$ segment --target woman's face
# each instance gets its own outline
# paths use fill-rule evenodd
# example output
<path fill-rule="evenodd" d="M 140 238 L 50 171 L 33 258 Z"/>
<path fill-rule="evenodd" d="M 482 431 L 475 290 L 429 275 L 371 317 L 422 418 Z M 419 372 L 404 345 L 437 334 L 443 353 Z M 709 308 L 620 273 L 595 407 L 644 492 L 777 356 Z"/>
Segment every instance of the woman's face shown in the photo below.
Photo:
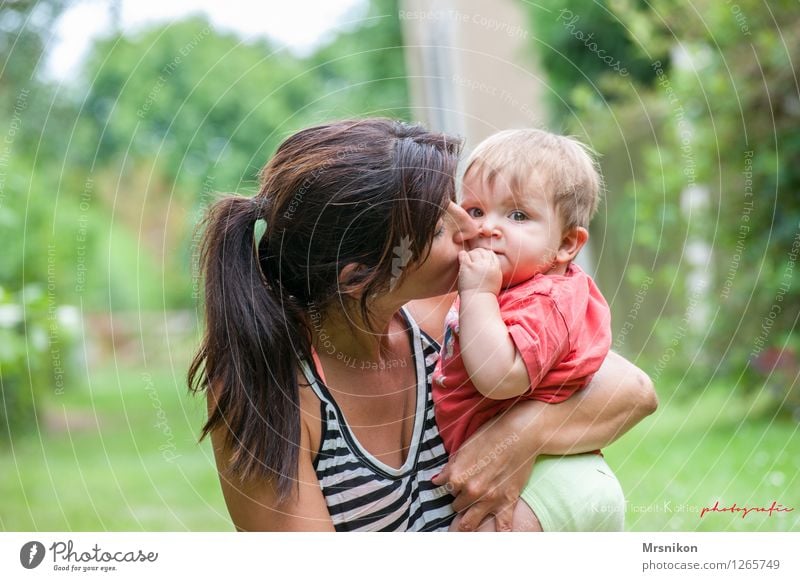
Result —
<path fill-rule="evenodd" d="M 413 271 L 407 272 L 397 290 L 413 300 L 443 295 L 455 290 L 459 268 L 458 252 L 466 248 L 465 243 L 479 234 L 475 223 L 462 208 L 451 201 L 446 212 L 440 221 L 427 259 L 423 262 L 413 266 Z"/>

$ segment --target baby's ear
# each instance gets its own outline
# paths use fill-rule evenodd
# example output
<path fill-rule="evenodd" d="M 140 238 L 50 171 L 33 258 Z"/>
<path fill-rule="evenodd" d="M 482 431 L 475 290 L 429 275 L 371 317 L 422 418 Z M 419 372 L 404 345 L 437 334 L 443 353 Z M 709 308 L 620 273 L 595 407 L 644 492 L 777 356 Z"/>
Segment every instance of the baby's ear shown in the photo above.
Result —
<path fill-rule="evenodd" d="M 568 264 L 575 258 L 587 241 L 589 236 L 587 229 L 582 227 L 575 227 L 567 232 L 563 237 L 556 256 L 556 261 L 561 264 Z"/>

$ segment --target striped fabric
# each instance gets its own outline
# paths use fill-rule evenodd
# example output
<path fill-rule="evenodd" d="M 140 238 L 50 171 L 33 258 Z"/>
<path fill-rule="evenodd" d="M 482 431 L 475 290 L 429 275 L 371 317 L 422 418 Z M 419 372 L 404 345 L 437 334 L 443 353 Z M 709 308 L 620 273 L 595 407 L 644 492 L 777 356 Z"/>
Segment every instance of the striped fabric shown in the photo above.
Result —
<path fill-rule="evenodd" d="M 431 389 L 432 374 L 438 359 L 438 344 L 419 329 L 408 313 L 403 310 L 413 336 L 414 354 L 418 381 L 417 392 L 417 405 L 413 435 L 405 464 L 399 469 L 386 465 L 363 448 L 349 428 L 341 411 L 325 385 L 308 364 L 303 365 L 303 370 L 309 383 L 321 402 L 322 434 L 320 450 L 313 464 L 336 531 L 426 531 L 447 530 L 454 516 L 451 504 L 453 499 L 443 487 L 437 487 L 430 482 L 431 478 L 441 470 L 448 458 L 435 422 Z"/>

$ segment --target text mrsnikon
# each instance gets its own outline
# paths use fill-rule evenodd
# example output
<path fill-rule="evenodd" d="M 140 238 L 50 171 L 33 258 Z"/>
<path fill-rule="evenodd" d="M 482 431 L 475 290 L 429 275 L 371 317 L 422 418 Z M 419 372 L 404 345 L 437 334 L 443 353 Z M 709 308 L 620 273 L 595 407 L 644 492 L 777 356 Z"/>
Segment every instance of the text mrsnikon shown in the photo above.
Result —
<path fill-rule="evenodd" d="M 698 547 L 695 545 L 681 545 L 676 542 L 669 545 L 656 545 L 652 543 L 643 543 L 643 552 L 698 552 Z"/>

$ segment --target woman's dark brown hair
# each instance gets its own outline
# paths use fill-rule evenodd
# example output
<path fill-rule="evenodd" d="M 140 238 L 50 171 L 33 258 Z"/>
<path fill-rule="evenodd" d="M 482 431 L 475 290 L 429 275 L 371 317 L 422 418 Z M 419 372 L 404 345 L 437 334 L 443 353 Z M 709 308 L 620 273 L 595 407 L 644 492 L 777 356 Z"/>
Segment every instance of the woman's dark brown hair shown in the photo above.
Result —
<path fill-rule="evenodd" d="M 255 198 L 228 195 L 213 203 L 206 216 L 199 260 L 205 280 L 205 335 L 187 373 L 190 391 L 212 390 L 209 418 L 202 430 L 201 439 L 219 428 L 231 453 L 227 471 L 241 479 L 266 478 L 274 482 L 281 500 L 290 496 L 297 473 L 300 438 L 299 395 L 297 373 L 299 361 L 311 359 L 312 332 L 309 311 L 324 311 L 343 299 L 342 268 L 352 263 L 346 287 L 360 289 L 360 310 L 368 322 L 369 296 L 388 291 L 397 275 L 397 248 L 411 248 L 410 264 L 426 259 L 438 224 L 454 194 L 454 177 L 461 141 L 420 127 L 388 119 L 364 119 L 337 122 L 304 129 L 285 140 L 261 173 L 261 189 Z M 255 223 L 264 218 L 267 227 L 259 241 L 255 241 Z"/>

